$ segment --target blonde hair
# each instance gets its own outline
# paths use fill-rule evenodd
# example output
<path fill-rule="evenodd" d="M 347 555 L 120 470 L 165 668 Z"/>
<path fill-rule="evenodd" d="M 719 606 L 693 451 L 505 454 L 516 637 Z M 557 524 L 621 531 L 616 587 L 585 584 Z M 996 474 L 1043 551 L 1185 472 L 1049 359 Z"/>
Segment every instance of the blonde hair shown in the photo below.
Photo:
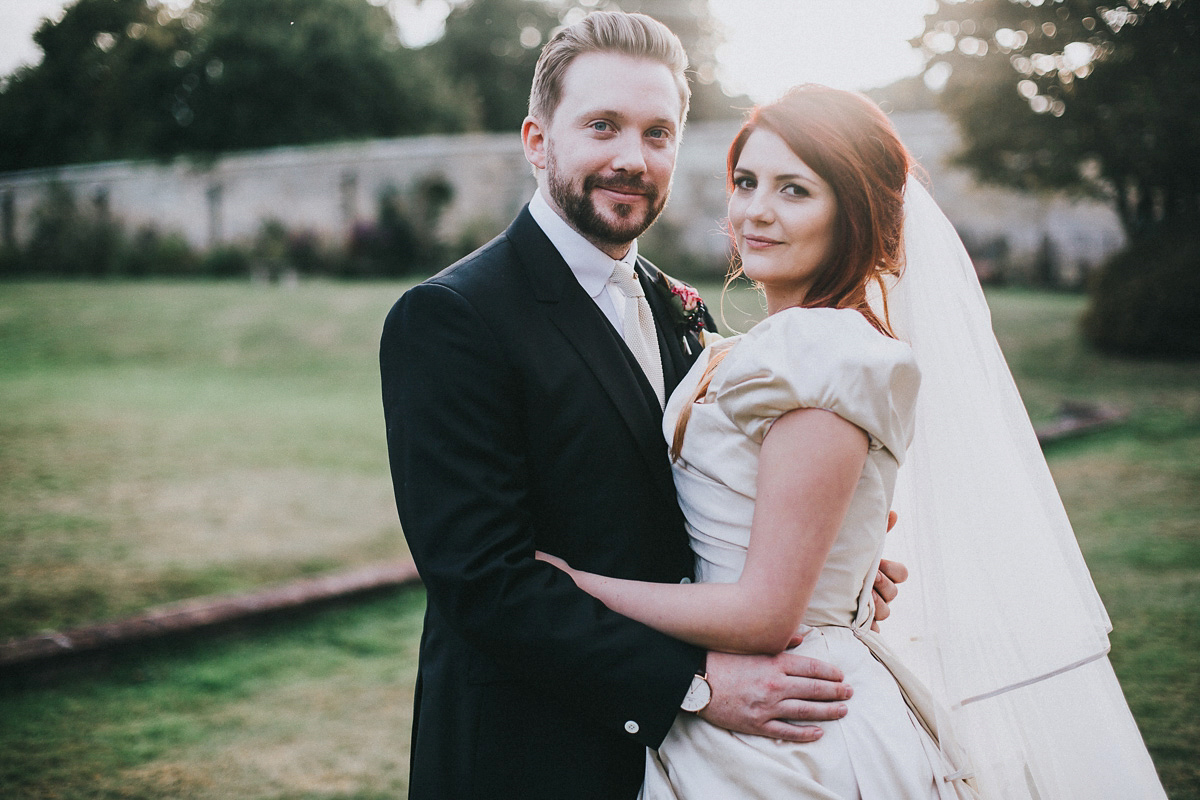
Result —
<path fill-rule="evenodd" d="M 617 12 L 593 12 L 577 23 L 559 31 L 544 47 L 536 65 L 529 102 L 529 114 L 548 124 L 562 99 L 562 86 L 566 71 L 575 58 L 586 53 L 617 53 L 661 63 L 670 69 L 677 85 L 681 100 L 681 125 L 687 115 L 690 99 L 690 89 L 685 73 L 688 63 L 686 54 L 678 37 L 663 24 L 645 14 Z"/>

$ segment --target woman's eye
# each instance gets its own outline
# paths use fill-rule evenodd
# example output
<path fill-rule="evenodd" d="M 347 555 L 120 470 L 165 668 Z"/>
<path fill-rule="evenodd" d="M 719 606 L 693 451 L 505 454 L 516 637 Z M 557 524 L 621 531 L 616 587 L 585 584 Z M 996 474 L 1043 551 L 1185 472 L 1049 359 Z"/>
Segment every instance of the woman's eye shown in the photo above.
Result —
<path fill-rule="evenodd" d="M 756 186 L 753 178 L 743 176 L 734 179 L 734 188 L 741 190 L 752 190 Z"/>
<path fill-rule="evenodd" d="M 809 194 L 808 190 L 804 187 L 796 184 L 787 184 L 780 190 L 785 194 L 798 197 L 805 196 Z"/>

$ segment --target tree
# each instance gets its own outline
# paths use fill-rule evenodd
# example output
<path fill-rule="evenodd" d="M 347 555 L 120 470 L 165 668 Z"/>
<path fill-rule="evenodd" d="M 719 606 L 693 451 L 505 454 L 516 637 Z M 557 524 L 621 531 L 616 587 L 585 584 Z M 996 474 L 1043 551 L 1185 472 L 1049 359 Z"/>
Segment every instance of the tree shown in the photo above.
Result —
<path fill-rule="evenodd" d="M 462 130 L 477 125 L 473 108 L 460 102 L 447 79 L 418 51 L 403 49 L 388 11 L 365 0 L 196 0 L 182 12 L 150 0 L 76 0 L 59 22 L 45 22 L 34 35 L 45 56 L 38 66 L 20 70 L 0 88 L 0 170 L 104 159 L 199 153 L 339 139 Z"/>
<path fill-rule="evenodd" d="M 1125 250 L 1111 258 L 1094 278 L 1090 305 L 1083 321 L 1084 333 L 1093 344 L 1110 353 L 1200 358 L 1200 147 L 1200 4 L 1195 0 L 1130 0 L 1114 8 L 1093 0 L 976 0 L 954 3 L 942 0 L 938 11 L 926 18 L 926 31 L 918 41 L 930 57 L 926 76 L 947 78 L 940 103 L 958 123 L 966 143 L 957 160 L 985 180 L 1031 190 L 1068 189 L 1106 198 L 1114 204 L 1130 241 Z"/>
<path fill-rule="evenodd" d="M 943 0 L 937 12 L 926 18 L 926 32 L 918 41 L 930 57 L 926 74 L 951 71 L 942 96 L 942 106 L 958 121 L 966 143 L 957 160 L 986 180 L 1028 189 L 1069 188 L 1112 199 L 1129 236 L 1136 237 L 1162 226 L 1176 227 L 1200 222 L 1200 111 L 1200 7 L 1195 0 L 1133 0 L 1114 9 L 1094 0 L 971 0 L 951 4 Z"/>
<path fill-rule="evenodd" d="M 180 102 L 189 121 L 188 147 L 214 153 L 230 149 L 364 137 L 463 130 L 474 125 L 472 109 L 459 102 L 448 81 L 418 52 L 401 47 L 394 22 L 385 9 L 361 0 L 196 0 L 193 11 L 204 16 L 203 37 L 194 49 Z"/>
<path fill-rule="evenodd" d="M 715 81 L 715 52 L 719 39 L 706 0 L 557 0 L 459 0 L 447 18 L 443 37 L 426 48 L 445 68 L 457 85 L 462 102 L 477 105 L 484 129 L 500 131 L 517 131 L 525 115 L 534 69 L 542 46 L 562 25 L 570 24 L 591 10 L 619 9 L 649 14 L 665 24 L 679 36 L 689 56 L 693 95 L 690 118 L 694 120 L 737 116 L 735 102 L 723 94 Z M 749 107 L 749 99 L 738 98 L 738 106 Z"/>
<path fill-rule="evenodd" d="M 168 149 L 179 127 L 171 117 L 171 99 L 184 74 L 175 62 L 193 46 L 194 32 L 183 20 L 161 15 L 143 0 L 82 0 L 69 8 L 59 23 L 46 22 L 33 34 L 45 57 L 37 67 L 23 68 L 8 79 L 0 94 L 0 170 L 60 163 L 137 156 Z"/>
<path fill-rule="evenodd" d="M 512 132 L 518 130 L 526 114 L 532 77 L 541 46 L 560 23 L 559 11 L 541 0 L 471 0 L 455 7 L 446 20 L 444 36 L 426 48 L 457 85 L 459 102 L 478 108 L 482 127 L 488 130 Z"/>

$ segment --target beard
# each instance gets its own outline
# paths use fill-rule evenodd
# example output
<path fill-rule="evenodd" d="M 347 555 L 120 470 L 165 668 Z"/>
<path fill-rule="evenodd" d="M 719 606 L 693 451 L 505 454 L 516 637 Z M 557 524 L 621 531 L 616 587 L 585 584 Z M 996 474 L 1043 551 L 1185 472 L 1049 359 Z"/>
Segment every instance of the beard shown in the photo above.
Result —
<path fill-rule="evenodd" d="M 594 173 L 584 177 L 581 186 L 577 186 L 559 173 L 552 148 L 547 152 L 547 177 L 550 196 L 565 215 L 566 221 L 586 238 L 595 243 L 614 245 L 629 244 L 653 224 L 665 205 L 669 191 L 660 198 L 657 187 L 639 178 L 620 177 L 604 178 Z M 597 207 L 592 194 L 598 187 L 640 193 L 647 199 L 646 210 L 638 214 L 633 204 L 618 203 L 612 206 L 612 213 L 616 216 L 615 220 L 606 218 Z"/>

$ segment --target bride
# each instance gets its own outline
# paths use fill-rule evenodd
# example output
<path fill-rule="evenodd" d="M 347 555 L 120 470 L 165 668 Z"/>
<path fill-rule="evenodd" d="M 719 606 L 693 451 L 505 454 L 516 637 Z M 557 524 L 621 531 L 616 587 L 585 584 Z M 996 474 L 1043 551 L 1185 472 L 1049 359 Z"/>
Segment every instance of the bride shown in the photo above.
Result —
<path fill-rule="evenodd" d="M 729 223 L 743 273 L 762 287 L 769 316 L 747 333 L 712 343 L 669 399 L 663 421 L 697 565 L 695 585 L 632 582 L 580 571 L 541 553 L 611 609 L 708 650 L 776 654 L 803 635 L 794 651 L 839 666 L 853 691 L 845 718 L 824 724 L 818 741 L 799 745 L 727 731 L 682 713 L 659 749 L 648 752 L 643 799 L 760 798 L 1165 798 L 1106 658 L 1108 624 L 991 331 L 984 301 L 960 242 L 924 189 L 909 177 L 912 161 L 883 113 L 860 95 L 809 85 L 753 112 L 729 149 Z M 900 548 L 915 583 L 883 635 L 872 632 L 872 581 L 883 550 L 888 509 L 896 507 L 902 520 L 887 545 Z"/>

